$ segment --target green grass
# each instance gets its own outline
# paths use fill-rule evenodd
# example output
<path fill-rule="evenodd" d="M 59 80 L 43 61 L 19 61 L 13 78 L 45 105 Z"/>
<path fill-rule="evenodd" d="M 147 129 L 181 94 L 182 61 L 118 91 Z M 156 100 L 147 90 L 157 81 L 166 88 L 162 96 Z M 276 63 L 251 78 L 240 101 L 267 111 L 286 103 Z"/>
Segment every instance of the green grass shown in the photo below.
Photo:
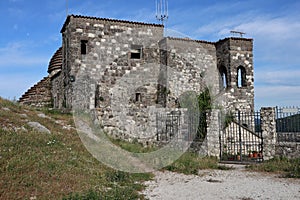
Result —
<path fill-rule="evenodd" d="M 232 169 L 223 165 L 219 165 L 218 162 L 219 160 L 215 157 L 200 157 L 198 154 L 190 152 L 186 152 L 177 160 L 172 164 L 165 167 L 161 170 L 165 170 L 186 174 L 193 174 L 197 175 L 199 170 L 206 169 L 216 169 L 225 170 Z M 131 143 L 118 139 L 114 139 L 110 138 L 111 141 L 115 144 L 128 151 L 138 153 L 145 153 L 153 151 L 157 150 L 156 149 L 155 147 L 145 147 L 141 144 L 135 141 Z"/>
<path fill-rule="evenodd" d="M 153 146 L 150 146 L 146 147 L 139 143 L 135 140 L 132 142 L 128 142 L 118 139 L 114 139 L 108 136 L 111 142 L 116 145 L 121 147 L 121 148 L 130 152 L 137 153 L 146 153 L 151 152 L 156 150 L 157 148 Z"/>
<path fill-rule="evenodd" d="M 284 157 L 276 157 L 272 159 L 264 162 L 265 163 L 259 164 L 254 164 L 246 167 L 250 170 L 266 172 L 280 173 L 283 174 L 284 177 L 291 178 L 300 178 L 300 158 L 293 159 L 289 159 Z"/>
<path fill-rule="evenodd" d="M 55 123 L 59 121 L 65 125 L 74 126 L 72 115 L 68 114 L 63 114 L 56 111 L 37 110 L 8 101 L 0 98 L 0 199 L 29 199 L 32 197 L 38 199 L 126 199 L 144 199 L 138 192 L 144 188 L 142 182 L 152 178 L 152 174 L 131 174 L 114 170 L 102 164 L 94 158 L 86 149 L 82 143 L 77 133 L 74 129 L 64 129 L 62 125 Z M 36 132 L 26 125 L 28 121 L 35 121 L 40 123 L 49 129 L 52 134 L 44 134 Z M 42 118 L 37 115 L 43 112 L 52 119 Z M 20 129 L 23 125 L 28 131 Z M 9 112 L 8 110 L 2 108 L 9 108 Z"/>
<path fill-rule="evenodd" d="M 195 153 L 190 152 L 186 152 L 176 161 L 171 165 L 168 166 L 163 169 L 167 170 L 186 174 L 193 174 L 197 175 L 199 170 L 208 169 L 219 169 L 224 170 L 231 169 L 229 168 L 224 166 L 220 166 L 218 163 L 218 159 L 215 157 L 200 157 Z"/>
<path fill-rule="evenodd" d="M 64 129 L 62 125 L 74 127 L 72 115 L 61 113 L 55 110 L 40 109 L 38 110 L 9 101 L 0 99 L 0 199 L 29 199 L 34 196 L 37 199 L 144 199 L 139 193 L 144 187 L 143 182 L 150 179 L 154 176 L 150 173 L 136 174 L 131 174 L 115 170 L 105 166 L 91 156 L 82 143 L 77 133 L 74 129 Z M 200 158 L 194 154 L 190 153 L 186 153 L 177 161 L 173 164 L 165 168 L 170 170 L 188 174 L 196 174 L 197 170 L 207 168 L 218 168 L 217 159 L 213 158 Z M 128 151 L 140 153 L 144 153 L 156 150 L 156 147 L 144 147 L 136 141 L 132 143 L 125 142 L 120 140 L 111 140 L 116 144 Z M 28 120 L 38 122 L 48 128 L 52 134 L 44 134 L 36 132 L 27 125 Z M 42 118 L 37 115 L 44 112 L 50 118 Z M 23 126 L 27 131 L 21 129 Z"/>

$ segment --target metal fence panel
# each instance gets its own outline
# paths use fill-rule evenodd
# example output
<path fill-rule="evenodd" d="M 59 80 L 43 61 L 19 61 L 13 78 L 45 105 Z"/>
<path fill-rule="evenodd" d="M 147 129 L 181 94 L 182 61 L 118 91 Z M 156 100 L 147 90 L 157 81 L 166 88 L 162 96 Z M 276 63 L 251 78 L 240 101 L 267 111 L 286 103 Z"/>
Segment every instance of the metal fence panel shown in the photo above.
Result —
<path fill-rule="evenodd" d="M 280 142 L 300 142 L 300 108 L 298 107 L 292 106 L 294 107 L 276 107 L 276 121 L 277 141 Z"/>

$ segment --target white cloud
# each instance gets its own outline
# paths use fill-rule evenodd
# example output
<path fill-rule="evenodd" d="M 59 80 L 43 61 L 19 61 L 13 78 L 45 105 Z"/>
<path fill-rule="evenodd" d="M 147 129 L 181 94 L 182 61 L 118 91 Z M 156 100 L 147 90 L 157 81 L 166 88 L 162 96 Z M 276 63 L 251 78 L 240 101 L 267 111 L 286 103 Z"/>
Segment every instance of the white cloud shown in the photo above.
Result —
<path fill-rule="evenodd" d="M 0 88 L 1 88 L 0 92 L 0 96 L 9 99 L 18 98 L 23 94 L 32 86 L 39 81 L 37 78 L 37 76 L 28 75 L 28 73 L 16 73 L 12 74 L 8 74 L 10 75 L 4 74 L 0 74 Z"/>
<path fill-rule="evenodd" d="M 300 98 L 300 86 L 257 86 L 255 89 L 255 104 L 256 108 L 259 108 L 263 106 L 265 107 L 268 106 L 288 106 L 292 105 L 299 106 L 300 104 L 299 100 Z"/>
<path fill-rule="evenodd" d="M 300 38 L 299 33 L 298 35 L 300 28 L 300 23 L 298 19 L 293 16 L 289 16 L 291 17 L 274 18 L 270 17 L 263 17 L 255 18 L 247 23 L 243 23 L 235 27 L 236 29 L 240 29 L 245 31 L 254 36 L 259 37 L 265 37 L 266 40 L 288 40 Z"/>
<path fill-rule="evenodd" d="M 0 48 L 0 69 L 3 68 L 19 66 L 20 67 L 31 67 L 35 65 L 39 65 L 43 66 L 47 64 L 49 60 L 49 57 L 46 57 L 33 54 L 34 53 L 30 54 L 30 52 L 26 52 L 26 46 L 24 43 L 20 42 L 13 42 L 15 43 L 11 43 L 7 44 L 7 46 Z M 29 45 L 31 44 L 26 44 Z"/>
<path fill-rule="evenodd" d="M 165 33 L 165 35 L 170 37 L 185 38 L 191 38 L 191 37 L 183 33 L 181 33 L 181 32 L 174 29 L 168 28 L 166 28 L 165 31 L 164 35 Z"/>
<path fill-rule="evenodd" d="M 260 71 L 256 72 L 256 81 L 260 83 L 261 84 L 274 84 L 281 85 L 300 86 L 300 78 L 299 80 L 300 74 L 300 70 L 286 69 L 287 70 L 268 71 Z"/>

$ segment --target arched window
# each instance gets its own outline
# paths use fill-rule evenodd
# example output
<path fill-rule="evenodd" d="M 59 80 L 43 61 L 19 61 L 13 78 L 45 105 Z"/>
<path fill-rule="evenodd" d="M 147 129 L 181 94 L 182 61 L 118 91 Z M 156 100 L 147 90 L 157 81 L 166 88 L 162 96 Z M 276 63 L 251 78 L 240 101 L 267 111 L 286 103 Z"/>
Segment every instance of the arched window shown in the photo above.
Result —
<path fill-rule="evenodd" d="M 243 66 L 239 66 L 237 70 L 237 86 L 240 87 L 245 87 L 247 86 L 246 79 L 246 71 L 244 67 Z"/>
<path fill-rule="evenodd" d="M 223 88 L 226 88 L 227 86 L 227 77 L 225 73 L 224 74 L 223 72 L 222 77 Z"/>
<path fill-rule="evenodd" d="M 221 77 L 220 86 L 221 84 L 221 89 L 227 88 L 228 86 L 228 82 L 227 71 L 225 67 L 223 65 L 219 70 L 219 72 Z"/>

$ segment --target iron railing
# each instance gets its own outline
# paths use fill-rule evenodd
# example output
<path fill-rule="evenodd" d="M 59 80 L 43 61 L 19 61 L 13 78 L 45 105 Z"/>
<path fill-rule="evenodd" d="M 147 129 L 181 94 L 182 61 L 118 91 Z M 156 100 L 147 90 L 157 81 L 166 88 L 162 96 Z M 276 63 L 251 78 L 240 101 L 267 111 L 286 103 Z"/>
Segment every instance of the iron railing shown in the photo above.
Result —
<path fill-rule="evenodd" d="M 300 142 L 300 108 L 298 107 L 292 106 L 294 107 L 276 107 L 276 123 L 277 141 L 280 142 Z"/>

